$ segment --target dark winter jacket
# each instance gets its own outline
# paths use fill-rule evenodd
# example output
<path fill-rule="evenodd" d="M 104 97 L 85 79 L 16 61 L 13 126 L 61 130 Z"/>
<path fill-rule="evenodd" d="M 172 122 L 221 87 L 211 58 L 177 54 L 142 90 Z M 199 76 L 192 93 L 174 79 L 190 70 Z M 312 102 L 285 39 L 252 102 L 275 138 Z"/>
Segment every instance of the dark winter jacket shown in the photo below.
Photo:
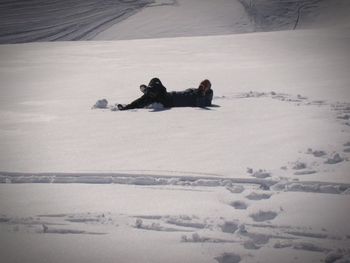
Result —
<path fill-rule="evenodd" d="M 203 107 L 210 106 L 213 96 L 213 92 L 211 89 L 204 95 L 201 94 L 198 90 L 199 89 L 190 88 L 192 89 L 186 89 L 185 91 L 175 92 L 169 92 L 167 96 L 169 97 L 170 107 Z"/>

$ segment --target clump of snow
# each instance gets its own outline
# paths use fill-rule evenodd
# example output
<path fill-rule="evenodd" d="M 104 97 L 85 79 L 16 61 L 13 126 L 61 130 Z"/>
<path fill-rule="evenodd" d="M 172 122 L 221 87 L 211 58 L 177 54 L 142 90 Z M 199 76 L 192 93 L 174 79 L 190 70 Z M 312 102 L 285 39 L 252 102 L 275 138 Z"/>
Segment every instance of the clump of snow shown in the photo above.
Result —
<path fill-rule="evenodd" d="M 110 110 L 113 111 L 119 111 L 118 104 L 113 104 L 115 105 L 110 106 Z"/>
<path fill-rule="evenodd" d="M 108 101 L 105 99 L 99 99 L 101 100 L 97 100 L 97 101 L 93 106 L 92 108 L 99 109 L 103 109 L 107 108 L 108 104 Z"/>

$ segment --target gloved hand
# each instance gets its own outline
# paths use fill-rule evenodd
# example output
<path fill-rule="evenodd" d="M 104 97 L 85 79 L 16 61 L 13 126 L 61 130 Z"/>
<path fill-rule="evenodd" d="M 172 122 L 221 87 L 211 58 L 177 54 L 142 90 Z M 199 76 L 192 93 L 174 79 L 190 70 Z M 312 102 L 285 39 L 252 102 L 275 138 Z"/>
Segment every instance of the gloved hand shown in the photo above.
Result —
<path fill-rule="evenodd" d="M 148 87 L 144 84 L 142 84 L 141 86 L 140 84 L 140 89 L 142 93 L 146 93 L 146 91 Z"/>

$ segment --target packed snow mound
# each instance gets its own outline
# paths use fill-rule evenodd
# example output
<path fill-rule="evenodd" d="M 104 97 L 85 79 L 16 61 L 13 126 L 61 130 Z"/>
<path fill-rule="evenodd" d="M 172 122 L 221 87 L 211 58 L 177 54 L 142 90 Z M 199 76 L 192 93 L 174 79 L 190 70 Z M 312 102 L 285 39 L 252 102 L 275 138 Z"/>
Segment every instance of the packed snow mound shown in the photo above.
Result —
<path fill-rule="evenodd" d="M 206 1 L 200 0 L 141 0 L 127 1 L 123 0 L 109 1 L 100 0 L 52 1 L 41 0 L 30 2 L 22 0 L 4 1 L 0 3 L 0 43 L 19 43 L 41 41 L 98 40 L 112 40 L 175 37 L 231 34 L 264 31 L 289 30 L 346 25 L 350 25 L 348 14 L 350 9 L 350 2 L 346 0 L 227 0 Z"/>

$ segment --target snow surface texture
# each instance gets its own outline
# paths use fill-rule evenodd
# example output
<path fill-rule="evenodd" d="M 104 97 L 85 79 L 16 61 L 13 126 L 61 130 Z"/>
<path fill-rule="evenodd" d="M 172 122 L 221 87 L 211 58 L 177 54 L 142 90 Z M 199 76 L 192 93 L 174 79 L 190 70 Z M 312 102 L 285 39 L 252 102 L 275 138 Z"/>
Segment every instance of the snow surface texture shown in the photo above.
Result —
<path fill-rule="evenodd" d="M 19 261 L 34 262 L 60 262 L 73 259 L 79 262 L 95 262 L 99 259 L 109 262 L 121 261 L 126 262 L 179 262 L 214 262 L 226 259 L 228 254 L 236 256 L 227 261 L 240 258 L 244 262 L 318 262 L 322 260 L 329 261 L 334 258 L 349 260 L 350 229 L 348 223 L 349 215 L 344 208 L 348 208 L 349 194 L 311 194 L 306 191 L 296 193 L 277 190 L 262 190 L 259 185 L 252 182 L 226 182 L 226 187 L 244 187 L 243 193 L 233 193 L 218 185 L 209 187 L 184 180 L 179 184 L 174 181 L 170 184 L 150 185 L 146 183 L 131 185 L 127 185 L 33 184 L 0 185 L 0 203 L 1 255 L 5 262 Z M 230 205 L 235 199 L 250 205 L 245 209 Z M 270 200 L 247 198 L 252 195 L 270 194 Z"/>
<path fill-rule="evenodd" d="M 344 20 L 340 27 L 324 30 L 306 30 L 238 35 L 107 42 L 42 43 L 0 46 L 0 150 L 0 253 L 2 262 L 192 262 L 338 262 L 350 262 L 350 188 L 349 167 L 350 149 L 349 31 Z M 254 1 L 259 17 L 252 17 L 252 11 L 237 1 L 195 1 L 156 1 L 153 7 L 146 8 L 106 31 L 106 36 L 130 38 L 145 37 L 139 32 L 148 32 L 150 36 L 171 36 L 177 27 L 176 35 L 235 33 L 228 30 L 229 21 L 233 21 L 235 32 L 282 29 L 295 26 L 295 1 L 280 1 L 273 12 L 278 17 L 274 19 L 267 14 L 266 1 Z M 141 95 L 137 86 L 159 76 L 169 90 L 179 90 L 197 86 L 202 79 L 209 78 L 213 84 L 214 94 L 213 107 L 165 109 L 154 104 L 151 108 L 119 112 L 114 110 L 116 103 L 127 103 Z M 305 1 L 305 6 L 300 9 L 297 29 L 310 26 L 306 21 L 324 20 L 326 13 L 321 12 L 317 19 L 309 15 L 331 3 L 326 1 Z M 47 8 L 59 14 L 62 5 L 72 1 L 53 1 Z M 328 14 L 334 13 L 344 1 L 334 1 Z M 120 1 L 127 6 L 134 5 L 137 10 L 141 8 L 136 1 Z M 85 1 L 89 18 L 93 1 Z M 328 20 L 337 26 L 342 16 Z M 170 11 L 168 20 L 161 16 L 166 10 Z M 66 23 L 76 22 L 81 16 L 75 16 Z M 290 13 L 281 20 L 280 15 L 286 10 Z M 115 1 L 104 1 L 109 9 Z M 97 26 L 92 32 L 94 36 L 101 29 Z M 231 11 L 236 12 L 233 19 L 227 16 Z M 25 9 L 17 14 L 24 17 Z M 183 10 L 192 6 L 192 12 Z M 180 21 L 176 28 L 173 21 Z M 15 1 L 23 7 L 23 1 Z"/>
<path fill-rule="evenodd" d="M 299 31 L 246 35 L 118 42 L 61 43 L 0 46 L 2 87 L 1 108 L 1 168 L 0 179 L 0 207 L 1 254 L 7 261 L 46 262 L 96 262 L 103 258 L 105 262 L 307 262 L 349 260 L 350 229 L 349 200 L 350 193 L 349 166 L 349 119 L 343 116 L 350 114 L 347 66 L 348 31 Z M 182 89 L 196 84 L 192 80 L 210 76 L 215 94 L 213 108 L 143 109 L 120 112 L 108 109 L 118 102 L 128 102 L 140 95 L 137 86 L 152 77 L 156 71 L 169 89 Z M 335 42 L 338 50 L 328 51 Z M 187 45 L 185 49 L 178 41 Z"/>

